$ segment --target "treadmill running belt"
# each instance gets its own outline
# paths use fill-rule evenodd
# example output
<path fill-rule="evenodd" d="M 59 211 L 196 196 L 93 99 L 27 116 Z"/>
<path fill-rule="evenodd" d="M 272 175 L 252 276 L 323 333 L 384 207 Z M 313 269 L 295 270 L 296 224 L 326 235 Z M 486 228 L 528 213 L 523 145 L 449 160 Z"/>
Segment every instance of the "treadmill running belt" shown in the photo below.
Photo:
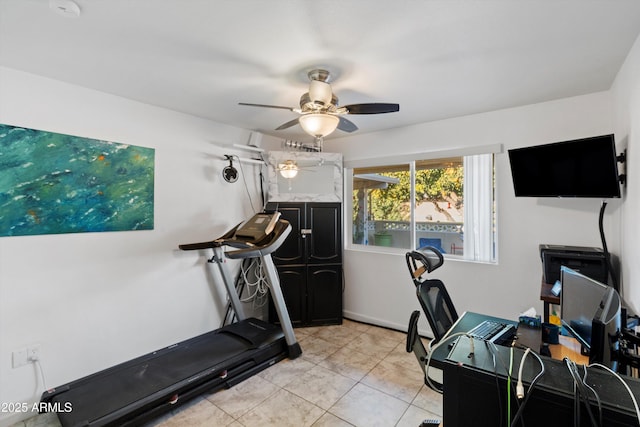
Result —
<path fill-rule="evenodd" d="M 84 387 L 76 387 L 59 396 L 59 400 L 73 402 L 73 419 L 90 420 L 97 419 L 150 396 L 159 390 L 166 393 L 168 388 L 176 384 L 176 378 L 189 379 L 204 371 L 216 371 L 216 366 L 226 361 L 230 351 L 241 352 L 247 346 L 238 338 L 222 334 L 214 340 L 201 340 L 196 343 L 182 347 L 177 351 L 166 353 L 164 357 L 152 359 L 137 366 L 126 367 L 118 372 L 95 379 Z"/>
<path fill-rule="evenodd" d="M 51 402 L 60 402 L 60 407 L 64 407 L 65 402 L 71 402 L 73 410 L 68 413 L 58 413 L 62 425 L 105 425 L 116 421 L 125 414 L 143 413 L 147 408 L 164 404 L 173 396 L 207 381 L 219 380 L 224 372 L 245 364 L 247 369 L 259 363 L 251 354 L 260 352 L 262 347 L 268 347 L 269 343 L 282 341 L 282 345 L 277 345 L 271 350 L 266 351 L 265 356 L 272 357 L 272 352 L 282 352 L 285 347 L 282 331 L 272 325 L 266 330 L 262 330 L 263 340 L 246 339 L 228 330 L 247 329 L 246 321 L 219 330 L 210 332 L 94 374 L 69 384 L 69 389 L 55 392 Z"/>

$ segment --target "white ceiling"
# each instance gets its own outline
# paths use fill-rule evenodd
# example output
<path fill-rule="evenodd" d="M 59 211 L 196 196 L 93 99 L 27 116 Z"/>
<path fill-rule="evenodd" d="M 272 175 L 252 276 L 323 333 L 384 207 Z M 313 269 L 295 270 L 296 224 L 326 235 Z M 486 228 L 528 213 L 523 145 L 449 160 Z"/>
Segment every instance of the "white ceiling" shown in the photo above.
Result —
<path fill-rule="evenodd" d="M 0 0 L 0 65 L 17 69 L 243 128 L 288 138 L 305 139 L 298 125 L 286 131 L 272 130 L 297 116 L 292 111 L 238 106 L 238 101 L 296 107 L 300 96 L 308 89 L 308 70 L 322 66 L 333 73 L 332 86 L 342 105 L 367 102 L 389 102 L 401 104 L 399 113 L 375 115 L 350 115 L 349 119 L 366 132 L 607 90 L 640 31 L 640 0 L 320 0 L 75 0 L 81 10 L 80 18 L 65 17 L 49 8 L 49 0 Z M 339 130 L 331 136 L 345 136 Z"/>

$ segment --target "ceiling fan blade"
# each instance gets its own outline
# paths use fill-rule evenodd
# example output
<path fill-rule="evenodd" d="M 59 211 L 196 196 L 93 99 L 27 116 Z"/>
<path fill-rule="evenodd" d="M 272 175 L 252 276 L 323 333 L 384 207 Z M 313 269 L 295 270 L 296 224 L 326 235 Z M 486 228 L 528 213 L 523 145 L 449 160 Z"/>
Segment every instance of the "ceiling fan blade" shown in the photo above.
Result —
<path fill-rule="evenodd" d="M 395 112 L 399 111 L 399 104 L 389 103 L 366 103 L 362 104 L 355 104 L 344 106 L 349 112 L 349 114 L 375 114 Z"/>
<path fill-rule="evenodd" d="M 290 107 L 280 106 L 262 104 L 248 103 L 246 103 L 240 102 L 239 105 L 248 106 L 258 107 L 271 108 L 283 109 L 291 111 L 294 111 L 294 109 Z"/>
<path fill-rule="evenodd" d="M 289 128 L 297 124 L 298 124 L 298 118 L 297 118 L 283 124 L 274 130 L 281 130 Z"/>
<path fill-rule="evenodd" d="M 339 116 L 339 123 L 337 127 L 339 129 L 343 131 L 348 132 L 350 133 L 355 131 L 359 128 L 352 122 L 341 116 Z"/>

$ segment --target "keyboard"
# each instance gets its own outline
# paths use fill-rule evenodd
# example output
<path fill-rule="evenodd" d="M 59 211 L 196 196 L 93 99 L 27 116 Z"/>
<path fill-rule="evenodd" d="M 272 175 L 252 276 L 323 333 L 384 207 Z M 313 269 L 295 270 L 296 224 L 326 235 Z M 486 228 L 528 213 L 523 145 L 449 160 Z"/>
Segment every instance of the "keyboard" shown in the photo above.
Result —
<path fill-rule="evenodd" d="M 485 320 L 466 334 L 474 338 L 491 342 L 500 345 L 510 342 L 516 334 L 516 327 L 513 325 L 490 320 Z"/>

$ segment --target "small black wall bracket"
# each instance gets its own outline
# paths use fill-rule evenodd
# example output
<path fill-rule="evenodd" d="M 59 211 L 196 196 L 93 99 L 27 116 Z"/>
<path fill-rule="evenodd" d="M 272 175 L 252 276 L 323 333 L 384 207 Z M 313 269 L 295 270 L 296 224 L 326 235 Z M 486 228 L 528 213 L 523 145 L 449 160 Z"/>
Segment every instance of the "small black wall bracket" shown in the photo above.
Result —
<path fill-rule="evenodd" d="M 617 162 L 620 163 L 624 164 L 624 172 L 619 174 L 619 182 L 622 184 L 626 186 L 626 167 L 627 167 L 626 163 L 627 153 L 627 149 L 625 149 L 621 154 L 616 157 Z"/>

